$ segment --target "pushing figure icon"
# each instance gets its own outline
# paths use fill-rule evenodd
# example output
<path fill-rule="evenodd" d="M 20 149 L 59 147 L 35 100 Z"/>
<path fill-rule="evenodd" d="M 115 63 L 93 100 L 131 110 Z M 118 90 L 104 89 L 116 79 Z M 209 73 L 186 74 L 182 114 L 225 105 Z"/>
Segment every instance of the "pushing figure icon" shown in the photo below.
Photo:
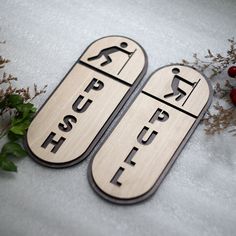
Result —
<path fill-rule="evenodd" d="M 99 59 L 103 56 L 106 58 L 106 61 L 105 61 L 100 64 L 102 67 L 107 65 L 111 63 L 112 61 L 110 54 L 111 54 L 115 53 L 119 51 L 124 53 L 128 55 L 129 57 L 135 52 L 128 52 L 130 51 L 123 49 L 126 48 L 127 48 L 128 44 L 126 42 L 122 42 L 121 44 L 120 42 L 120 47 L 116 46 L 114 46 L 102 49 L 97 55 L 92 57 L 88 58 L 88 61 L 93 61 Z"/>

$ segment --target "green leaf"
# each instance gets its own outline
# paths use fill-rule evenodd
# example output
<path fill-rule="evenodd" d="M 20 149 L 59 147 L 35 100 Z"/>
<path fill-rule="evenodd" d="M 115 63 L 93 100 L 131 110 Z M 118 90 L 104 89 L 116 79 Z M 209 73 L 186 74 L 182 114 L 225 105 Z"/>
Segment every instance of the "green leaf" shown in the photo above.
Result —
<path fill-rule="evenodd" d="M 31 103 L 22 103 L 24 104 L 20 104 L 16 106 L 16 109 L 20 112 L 24 114 L 25 113 L 34 112 L 34 105 Z"/>
<path fill-rule="evenodd" d="M 26 120 L 20 123 L 19 122 L 12 126 L 10 129 L 11 132 L 18 135 L 25 135 L 26 131 L 30 124 L 30 120 Z"/>
<path fill-rule="evenodd" d="M 13 142 L 9 142 L 5 144 L 2 148 L 2 153 L 5 155 L 10 155 L 18 157 L 23 157 L 27 155 L 26 151 L 17 143 Z"/>
<path fill-rule="evenodd" d="M 19 104 L 23 104 L 24 99 L 23 101 L 23 99 L 20 95 L 16 94 L 12 94 L 8 96 L 7 95 L 6 101 L 7 99 L 7 105 L 12 108 L 16 108 Z"/>
<path fill-rule="evenodd" d="M 0 103 L 0 110 L 4 109 L 5 107 L 6 109 L 6 100 L 4 98 Z"/>
<path fill-rule="evenodd" d="M 19 135 L 12 132 L 10 130 L 7 135 L 8 135 L 8 139 L 11 141 L 15 141 L 18 140 L 22 138 L 22 135 Z"/>
<path fill-rule="evenodd" d="M 24 103 L 26 104 L 20 104 L 16 106 L 16 108 L 19 114 L 17 116 L 13 118 L 12 123 L 14 125 L 22 122 L 22 121 L 27 119 L 30 120 L 32 119 L 34 112 L 35 114 L 36 109 L 33 104 L 29 103 Z"/>
<path fill-rule="evenodd" d="M 17 167 L 13 162 L 8 159 L 7 159 L 5 155 L 0 155 L 0 168 L 6 171 L 17 172 Z"/>
<path fill-rule="evenodd" d="M 31 110 L 32 113 L 35 113 L 37 110 L 36 106 L 35 108 L 34 106 Z"/>

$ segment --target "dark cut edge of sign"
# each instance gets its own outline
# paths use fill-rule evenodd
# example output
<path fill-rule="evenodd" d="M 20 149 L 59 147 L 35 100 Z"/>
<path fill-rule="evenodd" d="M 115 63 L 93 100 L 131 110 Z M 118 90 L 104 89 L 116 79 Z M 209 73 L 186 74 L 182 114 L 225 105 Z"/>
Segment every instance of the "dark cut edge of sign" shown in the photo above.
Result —
<path fill-rule="evenodd" d="M 135 198 L 126 199 L 116 198 L 111 196 L 107 194 L 99 188 L 100 187 L 96 184 L 92 175 L 92 164 L 98 150 L 93 155 L 91 160 L 90 161 L 87 174 L 89 182 L 93 190 L 103 199 L 108 201 L 108 202 L 117 204 L 122 205 L 130 205 L 140 203 L 149 198 L 155 193 L 162 182 L 168 173 L 181 152 L 184 147 L 199 124 L 205 113 L 210 105 L 212 101 L 213 94 L 213 90 L 211 85 L 209 81 L 206 77 L 205 75 L 204 75 L 193 67 L 184 65 L 182 64 L 168 64 L 170 65 L 163 66 L 154 71 L 145 82 L 145 85 L 153 75 L 155 73 L 161 69 L 170 66 L 183 66 L 191 68 L 195 70 L 201 74 L 205 79 L 208 85 L 209 91 L 209 95 L 208 100 L 193 124 L 178 147 L 168 163 L 155 183 L 148 191 L 141 195 Z M 123 117 L 127 111 L 134 101 L 131 102 L 125 112 L 122 116 Z M 101 147 L 106 141 L 109 137 L 109 135 L 103 142 L 100 146 L 101 149 Z M 113 131 L 118 124 L 118 121 L 113 128 Z"/>
<path fill-rule="evenodd" d="M 124 36 L 118 35 L 111 35 L 104 37 L 100 38 L 94 41 L 87 47 L 79 58 L 70 69 L 63 78 L 53 91 L 40 108 L 35 115 L 35 118 L 37 115 L 59 87 L 61 85 L 77 63 L 81 65 L 86 66 L 91 69 L 92 67 L 94 71 L 104 74 L 115 81 L 119 81 L 121 83 L 118 78 L 114 80 L 114 76 L 102 71 L 87 64 L 81 61 L 80 60 L 85 53 L 91 45 L 102 39 L 110 37 L 120 37 L 125 38 L 132 41 L 138 45 L 141 49 L 144 55 L 145 61 L 144 67 L 140 73 L 121 100 L 97 134 L 83 154 L 71 161 L 60 163 L 53 163 L 45 161 L 41 159 L 36 155 L 32 152 L 28 144 L 27 133 L 23 141 L 23 144 L 29 155 L 33 160 L 42 165 L 47 167 L 54 168 L 63 168 L 72 166 L 82 161 L 90 155 L 90 154 L 109 127 L 116 117 L 117 117 L 128 100 L 142 80 L 147 71 L 148 62 L 148 58 L 146 53 L 143 47 L 133 39 Z M 128 86 L 127 82 L 123 81 L 124 85 Z"/>

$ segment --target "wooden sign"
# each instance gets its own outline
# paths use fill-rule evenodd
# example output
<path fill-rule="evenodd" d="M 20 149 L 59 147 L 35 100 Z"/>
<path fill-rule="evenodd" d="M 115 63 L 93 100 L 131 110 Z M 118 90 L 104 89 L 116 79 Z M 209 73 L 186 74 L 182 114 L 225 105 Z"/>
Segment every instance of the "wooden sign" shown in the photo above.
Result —
<path fill-rule="evenodd" d="M 147 64 L 147 59 L 146 54 L 141 46 L 137 43 L 129 38 L 118 36 L 110 36 L 98 40 L 94 42 L 88 47 L 80 58 L 71 69 L 60 84 L 40 110 L 29 127 L 26 140 L 26 144 L 33 158 L 41 164 L 51 167 L 63 167 L 75 164 L 86 158 L 125 103 L 139 83 L 146 72 Z"/>
<path fill-rule="evenodd" d="M 192 68 L 180 65 L 171 65 L 162 68 L 153 73 L 150 79 L 129 109 L 90 163 L 90 167 L 88 173 L 90 183 L 97 193 L 106 199 L 113 202 L 124 204 L 135 203 L 145 199 L 155 191 L 172 165 L 203 116 L 210 103 L 212 95 L 212 91 L 207 81 L 204 76 Z"/>

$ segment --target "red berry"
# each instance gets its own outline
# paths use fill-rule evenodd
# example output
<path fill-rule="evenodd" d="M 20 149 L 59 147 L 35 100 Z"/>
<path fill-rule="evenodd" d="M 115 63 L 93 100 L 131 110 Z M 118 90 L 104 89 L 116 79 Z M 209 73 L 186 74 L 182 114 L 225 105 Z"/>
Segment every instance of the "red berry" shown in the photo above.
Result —
<path fill-rule="evenodd" d="M 231 66 L 228 70 L 228 75 L 233 78 L 236 78 L 236 66 Z"/>
<path fill-rule="evenodd" d="M 233 104 L 236 106 L 236 88 L 233 88 L 230 93 L 230 98 Z"/>

